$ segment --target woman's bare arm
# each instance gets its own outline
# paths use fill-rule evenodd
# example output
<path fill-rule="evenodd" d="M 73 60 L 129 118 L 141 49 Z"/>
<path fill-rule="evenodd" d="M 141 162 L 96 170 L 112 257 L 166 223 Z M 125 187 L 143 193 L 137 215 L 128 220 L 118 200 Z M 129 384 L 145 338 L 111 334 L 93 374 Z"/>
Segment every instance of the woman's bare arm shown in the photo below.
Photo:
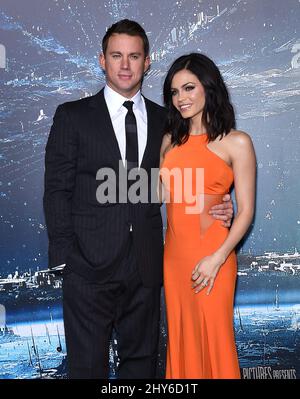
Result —
<path fill-rule="evenodd" d="M 231 136 L 226 145 L 228 149 L 232 165 L 234 176 L 234 183 L 237 206 L 237 212 L 227 238 L 218 250 L 212 255 L 205 258 L 198 263 L 192 274 L 192 278 L 194 281 L 193 287 L 198 292 L 202 289 L 209 283 L 208 294 L 212 288 L 214 281 L 220 267 L 224 263 L 231 252 L 246 233 L 251 223 L 254 214 L 255 198 L 256 166 L 256 161 L 255 154 L 252 142 L 249 136 L 243 132 L 235 131 L 230 134 Z"/>

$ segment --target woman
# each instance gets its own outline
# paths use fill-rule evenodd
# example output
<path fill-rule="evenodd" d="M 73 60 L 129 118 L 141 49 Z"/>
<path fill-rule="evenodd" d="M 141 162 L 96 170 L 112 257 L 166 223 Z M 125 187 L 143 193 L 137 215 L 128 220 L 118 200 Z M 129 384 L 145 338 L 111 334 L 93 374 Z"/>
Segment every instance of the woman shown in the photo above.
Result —
<path fill-rule="evenodd" d="M 167 204 L 167 228 L 164 255 L 164 280 L 168 329 L 168 337 L 166 378 L 240 378 L 238 359 L 234 338 L 233 319 L 233 306 L 237 266 L 234 248 L 246 233 L 252 220 L 254 211 L 256 162 L 254 150 L 250 137 L 244 132 L 235 130 L 235 116 L 225 84 L 217 67 L 209 58 L 201 54 L 193 53 L 178 58 L 173 64 L 167 74 L 164 84 L 164 99 L 168 112 L 167 133 L 164 137 L 161 149 L 161 177 Z M 228 193 L 234 181 L 237 211 L 230 231 L 222 225 L 221 221 L 213 219 L 208 212 L 209 208 L 220 201 L 224 194 Z"/>

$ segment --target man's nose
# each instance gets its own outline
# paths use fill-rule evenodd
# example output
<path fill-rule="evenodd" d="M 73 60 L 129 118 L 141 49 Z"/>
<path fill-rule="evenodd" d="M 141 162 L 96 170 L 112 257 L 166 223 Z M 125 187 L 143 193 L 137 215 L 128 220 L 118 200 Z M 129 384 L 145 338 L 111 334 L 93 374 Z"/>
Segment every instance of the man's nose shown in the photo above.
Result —
<path fill-rule="evenodd" d="M 121 68 L 124 69 L 128 69 L 129 67 L 129 62 L 128 57 L 122 57 Z"/>

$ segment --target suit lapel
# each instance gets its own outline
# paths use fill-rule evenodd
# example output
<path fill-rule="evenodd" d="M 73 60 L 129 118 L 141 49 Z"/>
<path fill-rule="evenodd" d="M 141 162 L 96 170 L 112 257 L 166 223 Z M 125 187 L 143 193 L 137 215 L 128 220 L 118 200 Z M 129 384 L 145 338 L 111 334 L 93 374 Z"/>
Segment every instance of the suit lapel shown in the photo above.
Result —
<path fill-rule="evenodd" d="M 100 138 L 110 154 L 117 169 L 119 165 L 118 162 L 122 159 L 118 143 L 110 117 L 104 96 L 104 89 L 103 89 L 90 99 L 90 106 L 93 110 L 92 118 L 95 124 L 95 129 L 99 130 L 99 134 Z M 149 159 L 151 159 L 151 155 L 153 151 L 157 146 L 155 141 L 161 139 L 159 122 L 156 116 L 155 108 L 144 96 L 147 115 L 147 139 L 146 146 L 141 164 L 141 168 L 145 168 Z"/>
<path fill-rule="evenodd" d="M 90 107 L 93 108 L 93 118 L 95 122 L 95 128 L 100 131 L 100 137 L 103 143 L 111 154 L 112 158 L 115 164 L 118 169 L 118 162 L 122 159 L 118 143 L 111 120 L 104 96 L 104 88 L 93 97 L 92 96 L 90 103 Z"/>

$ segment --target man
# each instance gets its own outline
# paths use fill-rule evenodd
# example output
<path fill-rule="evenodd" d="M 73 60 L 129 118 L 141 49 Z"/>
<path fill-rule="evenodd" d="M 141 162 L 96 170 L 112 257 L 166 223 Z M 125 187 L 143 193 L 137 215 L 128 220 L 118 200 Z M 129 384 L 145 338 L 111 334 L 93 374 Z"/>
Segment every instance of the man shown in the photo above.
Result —
<path fill-rule="evenodd" d="M 63 273 L 63 306 L 69 378 L 107 378 L 109 373 L 109 344 L 113 326 L 117 332 L 119 363 L 118 378 L 155 378 L 158 343 L 163 250 L 162 222 L 159 203 L 98 202 L 96 194 L 99 183 L 96 179 L 97 172 L 104 168 L 111 168 L 119 178 L 119 161 L 127 162 L 127 168 L 138 166 L 146 171 L 149 177 L 149 191 L 151 186 L 151 168 L 159 168 L 159 157 L 166 111 L 162 107 L 143 97 L 140 91 L 143 76 L 150 64 L 148 39 L 143 28 L 134 21 L 122 20 L 111 26 L 103 37 L 100 63 L 106 75 L 106 87 L 94 96 L 61 105 L 57 108 L 46 148 L 44 206 L 49 239 L 49 268 L 66 263 Z M 219 212 L 232 213 L 231 205 L 223 204 Z"/>

